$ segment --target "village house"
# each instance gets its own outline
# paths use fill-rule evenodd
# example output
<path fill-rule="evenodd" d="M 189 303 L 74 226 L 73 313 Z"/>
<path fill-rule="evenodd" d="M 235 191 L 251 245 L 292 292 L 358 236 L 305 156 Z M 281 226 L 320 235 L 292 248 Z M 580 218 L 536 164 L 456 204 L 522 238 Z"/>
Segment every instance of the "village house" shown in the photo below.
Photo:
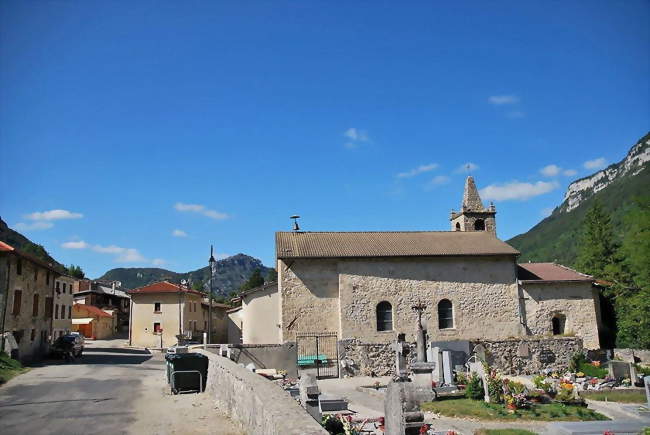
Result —
<path fill-rule="evenodd" d="M 600 322 L 598 296 L 592 285 L 593 279 L 561 265 L 550 263 L 517 264 L 518 251 L 496 237 L 496 207 L 484 207 L 472 177 L 466 180 L 461 210 L 451 212 L 451 231 L 377 232 L 276 232 L 276 248 L 278 283 L 242 295 L 242 308 L 236 314 L 241 323 L 243 343 L 293 343 L 302 335 L 334 336 L 340 342 L 359 344 L 390 344 L 402 332 L 408 341 L 415 341 L 414 306 L 424 304 L 423 321 L 429 341 L 470 340 L 499 340 L 513 337 L 574 335 L 582 339 L 585 349 L 599 349 L 598 328 Z"/>
<path fill-rule="evenodd" d="M 208 319 L 209 303 L 202 293 L 167 281 L 162 281 L 129 291 L 131 298 L 131 319 L 129 335 L 129 343 L 134 346 L 160 348 L 171 346 L 179 342 L 178 335 L 190 340 L 201 341 L 203 333 L 208 331 Z M 212 310 L 212 342 L 225 342 L 227 338 L 227 320 L 226 309 L 231 307 L 213 301 Z"/>
<path fill-rule="evenodd" d="M 240 293 L 232 302 L 241 305 L 235 309 L 229 310 L 229 343 L 238 344 L 242 343 L 249 344 L 267 344 L 279 342 L 280 309 L 277 282 L 270 282 L 258 287 Z"/>
<path fill-rule="evenodd" d="M 87 338 L 100 340 L 111 338 L 114 334 L 114 324 L 113 315 L 92 305 L 78 304 L 74 304 L 72 311 L 73 316 L 72 321 L 73 331 L 79 332 Z"/>
<path fill-rule="evenodd" d="M 61 274 L 49 264 L 17 249 L 4 242 L 0 242 L 0 317 L 2 337 L 2 349 L 16 359 L 26 362 L 40 359 L 48 353 L 50 341 L 52 337 L 53 319 L 53 304 L 55 281 Z"/>
<path fill-rule="evenodd" d="M 54 302 L 53 311 L 52 340 L 53 340 L 72 331 L 72 307 L 74 303 L 72 294 L 76 279 L 67 275 L 60 275 L 55 281 Z"/>
<path fill-rule="evenodd" d="M 113 328 L 116 333 L 122 332 L 127 333 L 129 323 L 130 297 L 122 287 L 121 282 L 117 281 L 89 280 L 81 280 L 75 285 L 73 297 L 75 303 L 91 305 L 114 314 L 113 319 L 114 323 Z"/>

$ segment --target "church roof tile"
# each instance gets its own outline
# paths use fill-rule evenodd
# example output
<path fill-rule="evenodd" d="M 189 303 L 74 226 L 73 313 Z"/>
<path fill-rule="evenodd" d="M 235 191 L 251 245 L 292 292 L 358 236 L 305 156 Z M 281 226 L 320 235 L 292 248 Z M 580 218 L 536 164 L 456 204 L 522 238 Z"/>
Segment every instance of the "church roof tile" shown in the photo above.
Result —
<path fill-rule="evenodd" d="M 416 231 L 412 232 L 276 232 L 276 256 L 281 259 L 294 258 L 340 258 L 438 256 L 475 256 L 498 255 L 519 255 L 519 251 L 487 232 Z"/>

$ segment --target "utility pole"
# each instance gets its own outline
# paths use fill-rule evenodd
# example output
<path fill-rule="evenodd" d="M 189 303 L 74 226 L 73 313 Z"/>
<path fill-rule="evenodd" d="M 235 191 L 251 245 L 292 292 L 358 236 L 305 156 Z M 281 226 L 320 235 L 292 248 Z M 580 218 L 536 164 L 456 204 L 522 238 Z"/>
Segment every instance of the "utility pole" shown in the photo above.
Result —
<path fill-rule="evenodd" d="M 210 274 L 209 293 L 209 302 L 208 315 L 209 313 L 208 322 L 208 334 L 207 343 L 210 344 L 212 343 L 212 319 L 213 297 L 213 290 L 214 280 L 216 273 L 216 261 L 213 255 L 213 247 L 211 244 L 211 251 L 209 261 Z"/>

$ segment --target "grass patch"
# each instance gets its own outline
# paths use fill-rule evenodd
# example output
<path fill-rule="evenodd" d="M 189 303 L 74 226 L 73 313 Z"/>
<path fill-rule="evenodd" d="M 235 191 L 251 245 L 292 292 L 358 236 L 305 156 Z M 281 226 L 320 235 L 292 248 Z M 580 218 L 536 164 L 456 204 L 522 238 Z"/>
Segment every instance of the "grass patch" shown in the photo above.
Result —
<path fill-rule="evenodd" d="M 610 420 L 606 417 L 592 410 L 582 407 L 557 403 L 543 404 L 534 404 L 528 409 L 519 409 L 513 414 L 509 413 L 503 404 L 489 404 L 484 402 L 464 398 L 460 399 L 442 399 L 432 402 L 426 402 L 421 405 L 421 410 L 434 412 L 451 417 L 470 417 L 487 420 L 524 420 L 547 421 L 553 420 L 574 421 Z"/>
<path fill-rule="evenodd" d="M 24 368 L 19 361 L 12 359 L 4 352 L 0 352 L 0 385 L 4 384 L 12 378 L 16 376 L 29 370 L 28 368 Z"/>
<path fill-rule="evenodd" d="M 646 403 L 646 396 L 644 391 L 640 390 L 610 390 L 608 391 L 603 391 L 585 392 L 581 393 L 581 396 L 586 399 L 593 400 L 626 403 Z"/>
<path fill-rule="evenodd" d="M 587 362 L 581 362 L 578 367 L 577 372 L 583 372 L 587 376 L 595 377 L 597 378 L 604 379 L 608 374 L 608 369 L 601 367 L 597 367 Z"/>
<path fill-rule="evenodd" d="M 521 429 L 480 429 L 475 431 L 474 435 L 536 435 L 536 433 L 527 430 Z"/>

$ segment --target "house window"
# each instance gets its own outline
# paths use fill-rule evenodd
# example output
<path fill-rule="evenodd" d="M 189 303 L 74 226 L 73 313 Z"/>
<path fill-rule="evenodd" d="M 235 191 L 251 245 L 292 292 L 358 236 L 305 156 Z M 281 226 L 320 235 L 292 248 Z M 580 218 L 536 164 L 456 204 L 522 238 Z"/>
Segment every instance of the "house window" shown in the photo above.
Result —
<path fill-rule="evenodd" d="M 71 319 L 72 317 L 71 313 L 72 309 L 72 306 L 68 306 L 68 318 Z"/>
<path fill-rule="evenodd" d="M 454 328 L 453 313 L 453 307 L 451 301 L 444 299 L 438 303 L 438 311 L 439 329 L 449 329 Z"/>
<path fill-rule="evenodd" d="M 33 312 L 32 314 L 34 317 L 38 316 L 39 306 L 39 294 L 34 294 L 33 297 Z"/>
<path fill-rule="evenodd" d="M 38 270 L 35 266 L 34 271 L 34 281 L 36 282 L 38 278 Z"/>
<path fill-rule="evenodd" d="M 14 293 L 13 305 L 12 314 L 17 315 L 19 315 L 21 310 L 22 295 L 22 291 L 20 290 L 15 290 Z"/>
<path fill-rule="evenodd" d="M 68 284 L 64 283 L 62 285 L 62 291 L 65 295 L 66 292 L 66 289 L 67 285 Z"/>
<path fill-rule="evenodd" d="M 30 337 L 31 341 L 34 341 L 36 336 L 36 331 L 35 329 L 31 329 L 31 333 Z"/>
<path fill-rule="evenodd" d="M 162 333 L 162 331 L 161 324 L 159 322 L 155 322 L 153 327 L 154 331 L 154 333 L 159 334 L 157 333 Z"/>
<path fill-rule="evenodd" d="M 161 311 L 161 303 L 159 302 L 155 302 L 154 305 L 154 312 L 156 313 L 160 313 Z"/>
<path fill-rule="evenodd" d="M 388 301 L 383 301 L 378 304 L 376 308 L 377 326 L 377 331 L 390 331 L 393 329 L 392 314 L 392 306 Z"/>
<path fill-rule="evenodd" d="M 57 281 L 56 280 L 55 287 L 57 294 L 60 293 L 60 283 L 61 282 Z"/>
<path fill-rule="evenodd" d="M 474 229 L 477 231 L 484 231 L 485 229 L 485 225 L 484 220 L 480 219 L 477 219 L 474 224 Z"/>
<path fill-rule="evenodd" d="M 54 318 L 57 319 L 58 319 L 59 307 L 58 303 L 57 305 L 56 303 L 54 313 Z"/>
<path fill-rule="evenodd" d="M 52 297 L 46 297 L 45 302 L 45 307 L 44 316 L 47 320 L 48 319 L 52 317 L 53 305 L 53 301 Z"/>
<path fill-rule="evenodd" d="M 17 259 L 16 270 L 17 275 L 22 275 L 22 261 L 21 259 Z"/>
<path fill-rule="evenodd" d="M 208 329 L 208 324 L 207 320 L 205 321 L 204 322 L 204 331 L 207 331 Z"/>
<path fill-rule="evenodd" d="M 50 281 L 50 273 L 48 270 L 46 273 L 46 285 L 50 286 L 49 285 Z"/>
<path fill-rule="evenodd" d="M 65 307 L 66 309 L 65 305 L 61 305 L 61 319 L 65 319 Z"/>
<path fill-rule="evenodd" d="M 553 335 L 561 335 L 565 333 L 566 318 L 567 317 L 561 314 L 556 314 L 552 319 L 552 325 Z"/>

